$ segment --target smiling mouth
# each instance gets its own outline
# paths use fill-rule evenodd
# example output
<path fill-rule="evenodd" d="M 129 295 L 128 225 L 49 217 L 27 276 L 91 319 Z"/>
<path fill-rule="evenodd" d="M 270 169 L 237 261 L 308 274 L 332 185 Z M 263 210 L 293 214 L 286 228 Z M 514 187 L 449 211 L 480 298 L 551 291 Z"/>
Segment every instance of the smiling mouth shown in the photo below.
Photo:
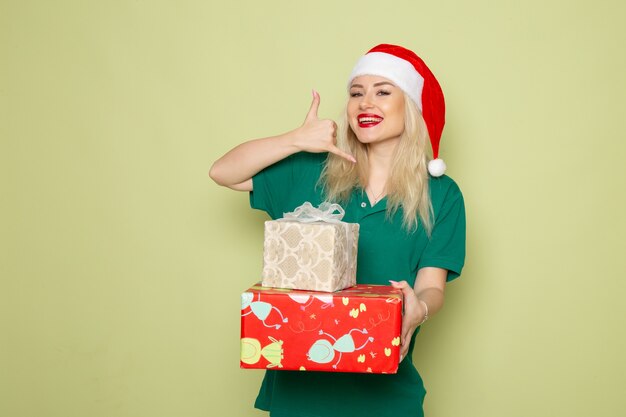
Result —
<path fill-rule="evenodd" d="M 383 121 L 383 118 L 379 116 L 375 115 L 369 115 L 361 114 L 363 115 L 359 115 L 357 119 L 359 127 L 364 128 L 366 128 L 375 126 Z"/>

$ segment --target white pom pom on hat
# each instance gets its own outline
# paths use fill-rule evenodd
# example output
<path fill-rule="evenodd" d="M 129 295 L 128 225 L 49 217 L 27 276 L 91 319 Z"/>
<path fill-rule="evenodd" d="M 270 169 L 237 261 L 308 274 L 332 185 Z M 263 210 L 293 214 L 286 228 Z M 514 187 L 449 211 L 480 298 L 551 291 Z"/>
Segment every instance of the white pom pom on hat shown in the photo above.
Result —
<path fill-rule="evenodd" d="M 381 44 L 368 51 L 356 64 L 349 78 L 348 88 L 353 79 L 361 75 L 375 75 L 384 77 L 395 83 L 402 90 L 414 101 L 421 112 L 427 127 L 433 152 L 433 160 L 428 163 L 428 172 L 434 177 L 439 177 L 445 173 L 446 165 L 443 160 L 438 157 L 441 134 L 445 123 L 445 103 L 443 93 L 438 82 L 426 64 L 413 52 L 400 46 L 388 44 Z"/>
<path fill-rule="evenodd" d="M 445 173 L 446 169 L 447 168 L 445 163 L 442 159 L 438 158 L 429 161 L 428 166 L 428 170 L 431 175 L 435 177 L 437 177 L 441 176 Z"/>

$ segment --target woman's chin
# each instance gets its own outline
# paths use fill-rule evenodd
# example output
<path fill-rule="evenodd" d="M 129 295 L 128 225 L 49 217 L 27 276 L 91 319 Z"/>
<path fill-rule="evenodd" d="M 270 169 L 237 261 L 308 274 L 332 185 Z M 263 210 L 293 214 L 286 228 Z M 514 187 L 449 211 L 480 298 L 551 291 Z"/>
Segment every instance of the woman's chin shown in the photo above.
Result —
<path fill-rule="evenodd" d="M 360 131 L 355 133 L 355 135 L 358 141 L 364 144 L 367 144 L 375 142 L 379 139 L 378 135 L 373 135 L 369 132 L 366 132 Z"/>
<path fill-rule="evenodd" d="M 391 138 L 381 137 L 377 135 L 358 135 L 357 133 L 356 137 L 359 142 L 365 145 L 383 144 L 384 143 L 391 145 L 394 144 L 400 140 L 400 137 L 393 137 Z"/>

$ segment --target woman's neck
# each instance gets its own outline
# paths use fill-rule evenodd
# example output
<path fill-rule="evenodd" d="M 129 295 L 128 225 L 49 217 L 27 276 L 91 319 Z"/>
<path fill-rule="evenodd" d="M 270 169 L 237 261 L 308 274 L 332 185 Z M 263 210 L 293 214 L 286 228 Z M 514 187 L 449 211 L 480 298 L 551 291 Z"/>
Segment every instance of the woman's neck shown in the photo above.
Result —
<path fill-rule="evenodd" d="M 386 141 L 381 143 L 371 144 L 368 147 L 369 176 L 367 185 L 372 193 L 377 193 L 382 192 L 385 188 L 390 172 L 397 142 L 393 141 Z"/>
<path fill-rule="evenodd" d="M 369 144 L 368 149 L 368 159 L 370 175 L 374 174 L 378 176 L 382 174 L 387 177 L 390 171 L 397 143 L 394 141 L 385 141 L 385 142 L 373 144 Z"/>

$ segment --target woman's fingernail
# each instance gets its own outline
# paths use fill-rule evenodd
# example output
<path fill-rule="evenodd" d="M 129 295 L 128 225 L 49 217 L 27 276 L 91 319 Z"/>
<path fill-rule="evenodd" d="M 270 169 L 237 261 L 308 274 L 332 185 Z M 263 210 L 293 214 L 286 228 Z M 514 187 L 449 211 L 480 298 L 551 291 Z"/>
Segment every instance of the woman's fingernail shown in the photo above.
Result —
<path fill-rule="evenodd" d="M 403 359 L 403 355 L 401 353 L 399 360 L 400 363 Z"/>
<path fill-rule="evenodd" d="M 388 281 L 393 284 L 397 284 L 398 282 L 391 280 Z"/>

